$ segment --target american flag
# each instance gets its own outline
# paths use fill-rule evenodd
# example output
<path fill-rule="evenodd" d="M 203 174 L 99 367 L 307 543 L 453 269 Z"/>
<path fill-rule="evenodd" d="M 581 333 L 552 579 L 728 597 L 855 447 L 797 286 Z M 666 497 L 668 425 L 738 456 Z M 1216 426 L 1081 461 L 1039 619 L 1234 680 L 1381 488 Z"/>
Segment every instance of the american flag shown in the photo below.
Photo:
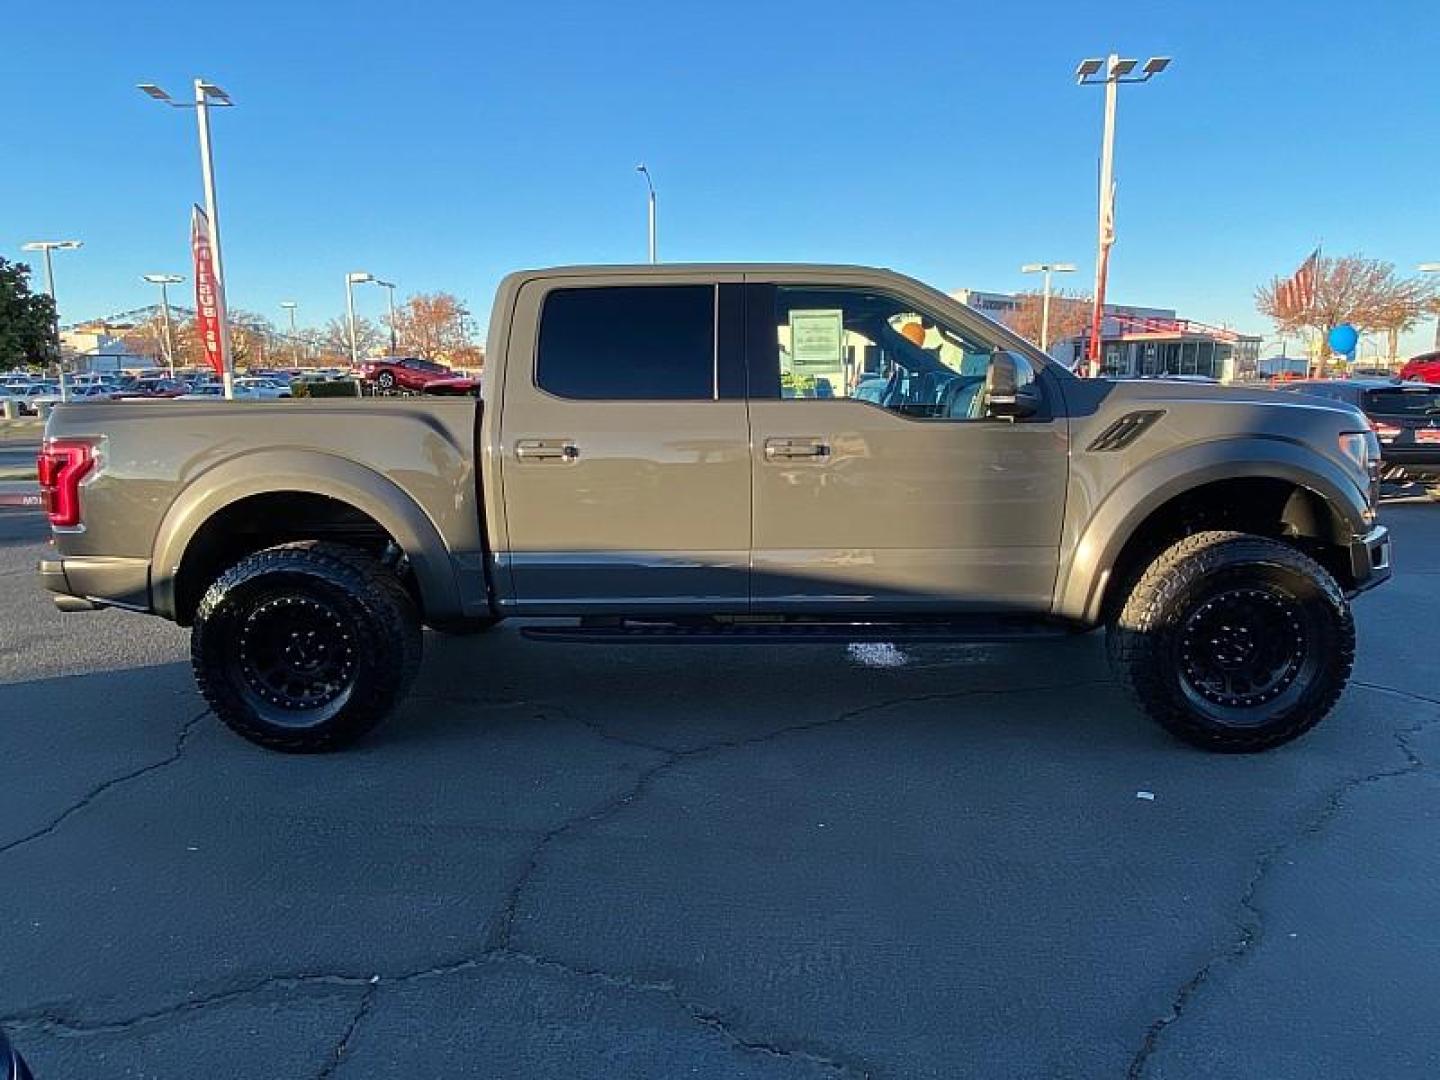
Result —
<path fill-rule="evenodd" d="M 1279 285 L 1277 291 L 1277 299 L 1282 310 L 1296 313 L 1307 311 L 1314 303 L 1320 251 L 1319 247 L 1303 262 L 1294 275 Z"/>

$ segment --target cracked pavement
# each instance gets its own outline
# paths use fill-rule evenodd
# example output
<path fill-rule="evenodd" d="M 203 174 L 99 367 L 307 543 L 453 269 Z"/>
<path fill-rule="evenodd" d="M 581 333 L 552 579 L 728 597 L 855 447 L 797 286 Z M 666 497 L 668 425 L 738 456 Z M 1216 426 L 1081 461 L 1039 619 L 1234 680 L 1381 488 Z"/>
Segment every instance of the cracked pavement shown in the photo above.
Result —
<path fill-rule="evenodd" d="M 158 621 L 115 613 L 60 616 L 29 583 L 41 533 L 34 515 L 0 510 L 0 941 L 0 1019 L 40 1077 L 1140 1077 L 1433 1076 L 1440 1072 L 1440 924 L 1434 916 L 1440 867 L 1440 686 L 1426 634 L 1440 591 L 1440 509 L 1421 503 L 1387 507 L 1400 561 L 1395 581 L 1355 604 L 1361 639 L 1354 683 L 1330 719 L 1300 742 L 1259 757 L 1213 757 L 1181 746 L 1134 712 L 1110 682 L 1099 637 L 1021 647 L 905 647 L 874 668 L 843 648 L 575 647 L 526 643 L 510 628 L 480 639 L 427 638 L 426 666 L 405 709 L 355 751 L 321 758 L 275 756 L 241 742 L 205 713 L 189 679 L 185 633 Z"/>

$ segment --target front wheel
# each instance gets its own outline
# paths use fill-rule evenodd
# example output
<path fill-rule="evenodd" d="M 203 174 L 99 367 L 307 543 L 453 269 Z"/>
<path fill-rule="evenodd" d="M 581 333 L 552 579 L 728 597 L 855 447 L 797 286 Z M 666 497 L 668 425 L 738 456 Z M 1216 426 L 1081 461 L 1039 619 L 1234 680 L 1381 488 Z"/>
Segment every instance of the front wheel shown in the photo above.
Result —
<path fill-rule="evenodd" d="M 268 748 L 291 752 L 321 752 L 350 744 L 382 721 L 402 698 L 419 668 L 423 636 L 415 604 L 398 579 L 383 564 L 358 550 L 339 544 L 304 542 L 275 547 L 250 555 L 225 573 L 207 591 L 198 608 L 192 632 L 192 664 L 201 692 L 220 719 L 243 737 Z"/>
<path fill-rule="evenodd" d="M 1271 539 L 1234 532 L 1204 532 L 1182 540 L 1163 552 L 1138 580 L 1107 632 L 1108 654 L 1117 677 L 1147 714 L 1176 736 L 1208 750 L 1251 753 L 1280 745 L 1308 731 L 1330 711 L 1348 681 L 1354 657 L 1354 627 L 1349 608 L 1337 583 L 1322 566 L 1292 547 Z"/>
<path fill-rule="evenodd" d="M 380 373 L 376 380 L 377 385 L 379 389 L 385 392 L 390 392 L 394 390 L 396 386 L 396 376 L 388 370 Z"/>

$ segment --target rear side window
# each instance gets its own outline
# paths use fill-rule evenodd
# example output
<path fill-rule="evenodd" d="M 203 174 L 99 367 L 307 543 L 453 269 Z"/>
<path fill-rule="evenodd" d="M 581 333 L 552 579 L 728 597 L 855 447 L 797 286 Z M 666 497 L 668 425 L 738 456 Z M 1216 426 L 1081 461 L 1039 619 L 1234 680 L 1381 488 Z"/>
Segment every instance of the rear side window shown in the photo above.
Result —
<path fill-rule="evenodd" d="M 541 389 L 561 397 L 585 400 L 707 400 L 715 397 L 715 287 L 707 285 L 674 285 L 666 286 L 621 286 L 554 290 L 547 295 L 542 310 L 535 382 Z"/>
<path fill-rule="evenodd" d="M 1431 416 L 1440 415 L 1440 386 L 1432 390 L 1422 388 L 1384 389 L 1367 391 L 1365 395 L 1365 411 L 1380 414 L 1404 414 L 1422 416 L 1427 415 Z"/>

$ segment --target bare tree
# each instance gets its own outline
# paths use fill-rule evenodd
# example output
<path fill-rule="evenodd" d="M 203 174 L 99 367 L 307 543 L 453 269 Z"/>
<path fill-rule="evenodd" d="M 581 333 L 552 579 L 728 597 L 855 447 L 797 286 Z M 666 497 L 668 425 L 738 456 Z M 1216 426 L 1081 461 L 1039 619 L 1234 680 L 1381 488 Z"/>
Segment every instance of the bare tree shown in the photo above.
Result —
<path fill-rule="evenodd" d="M 1081 293 L 1062 290 L 1052 290 L 1049 326 L 1049 344 L 1078 336 L 1084 332 L 1090 321 L 1091 300 Z M 1003 320 L 1010 329 L 1031 342 L 1040 344 L 1043 319 L 1043 292 L 1036 290 L 1017 294 L 1018 307 L 1005 313 Z"/>
<path fill-rule="evenodd" d="M 1289 278 L 1275 278 L 1256 289 L 1255 298 L 1258 311 L 1271 318 L 1282 331 L 1313 333 L 1320 338 L 1319 376 L 1324 377 L 1330 354 L 1328 330 L 1348 322 L 1361 331 L 1394 330 L 1394 338 L 1414 324 L 1435 296 L 1435 288 L 1427 280 L 1399 278 L 1392 263 L 1354 255 L 1339 257 L 1321 257 L 1316 260 L 1313 296 L 1308 302 L 1294 290 L 1283 288 Z"/>
<path fill-rule="evenodd" d="M 316 346 L 319 358 L 328 365 L 348 365 L 351 360 L 351 346 L 349 324 L 345 317 L 339 317 L 329 321 L 319 334 Z M 355 323 L 356 354 L 362 360 L 378 351 L 388 338 L 376 324 L 365 318 L 357 317 Z"/>
<path fill-rule="evenodd" d="M 264 315 L 240 309 L 228 312 L 232 362 L 236 368 L 265 366 L 268 357 L 275 353 L 274 345 L 277 335 L 273 323 Z"/>
<path fill-rule="evenodd" d="M 475 360 L 474 322 L 466 306 L 454 294 L 442 293 L 420 294 L 409 297 L 396 312 L 395 327 L 401 353 L 435 361 L 444 361 L 454 364 Z"/>

